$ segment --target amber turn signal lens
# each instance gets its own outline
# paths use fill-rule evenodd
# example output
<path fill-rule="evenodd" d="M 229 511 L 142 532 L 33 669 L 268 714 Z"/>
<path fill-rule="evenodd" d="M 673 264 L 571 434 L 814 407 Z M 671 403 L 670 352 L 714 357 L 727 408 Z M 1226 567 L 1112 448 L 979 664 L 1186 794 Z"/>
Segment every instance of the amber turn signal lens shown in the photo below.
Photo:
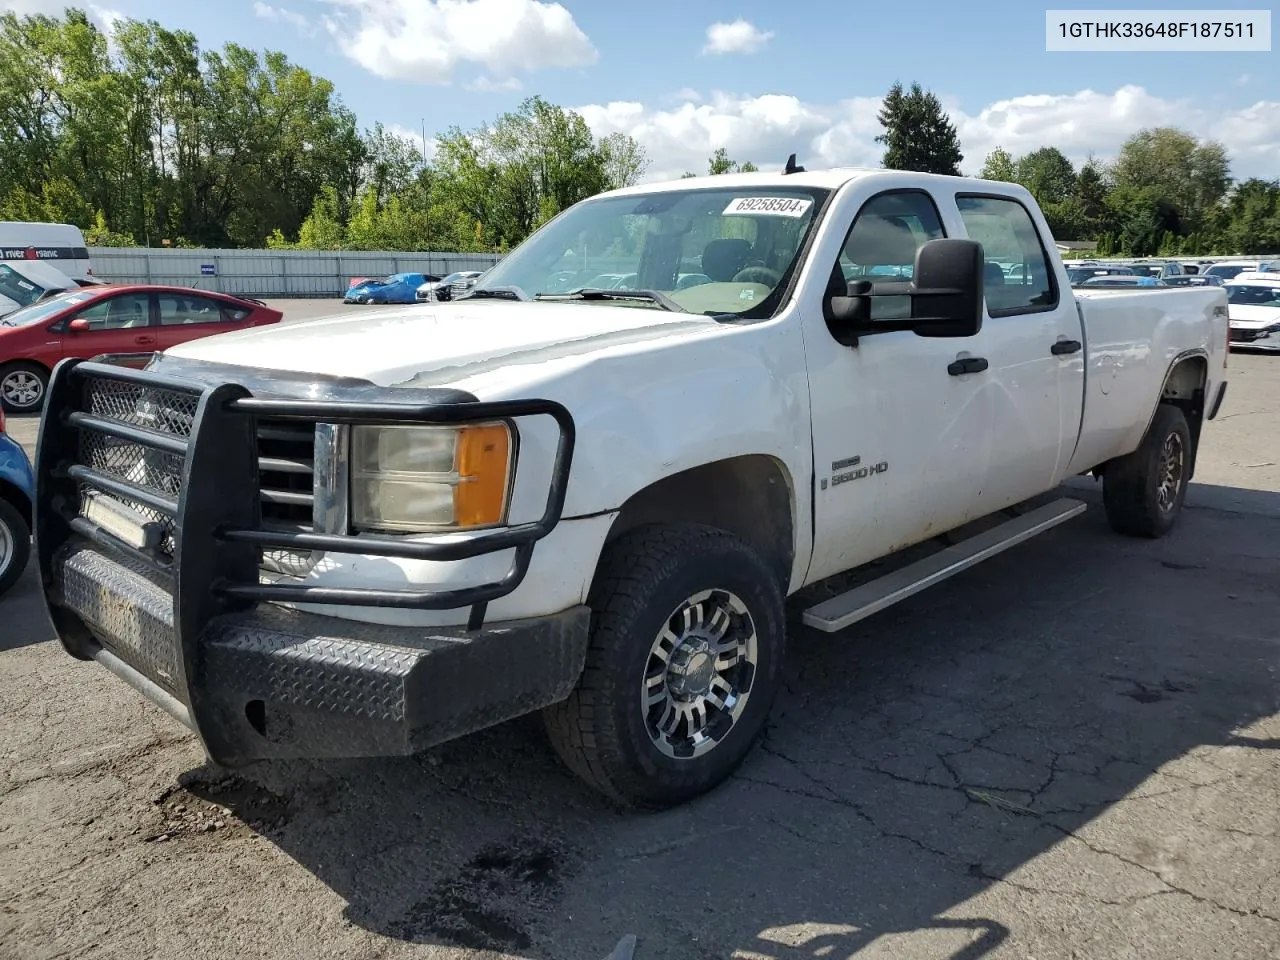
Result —
<path fill-rule="evenodd" d="M 510 469 L 511 438 L 509 429 L 504 423 L 462 428 L 458 433 L 456 468 L 458 479 L 454 494 L 455 524 L 461 528 L 498 525 L 503 522 L 507 503 Z"/>

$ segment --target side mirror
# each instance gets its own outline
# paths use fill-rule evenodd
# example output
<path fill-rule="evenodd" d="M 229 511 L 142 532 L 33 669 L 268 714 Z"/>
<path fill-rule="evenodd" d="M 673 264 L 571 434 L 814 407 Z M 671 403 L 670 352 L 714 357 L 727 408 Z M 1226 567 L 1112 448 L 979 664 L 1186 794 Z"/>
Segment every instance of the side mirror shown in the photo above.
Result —
<path fill-rule="evenodd" d="M 916 252 L 912 280 L 907 283 L 882 283 L 876 291 L 869 280 L 859 280 L 849 283 L 846 296 L 832 296 L 826 304 L 827 318 L 840 342 L 855 346 L 858 337 L 877 333 L 908 330 L 925 337 L 970 337 L 980 332 L 983 317 L 985 260 L 982 245 L 972 239 L 940 238 L 925 242 Z M 904 297 L 910 297 L 909 315 L 901 319 L 872 320 L 872 301 L 879 297 Z"/>
<path fill-rule="evenodd" d="M 81 332 L 88 332 L 90 328 L 89 320 L 82 318 L 75 318 L 70 321 L 67 327 L 69 331 L 78 333 Z"/>

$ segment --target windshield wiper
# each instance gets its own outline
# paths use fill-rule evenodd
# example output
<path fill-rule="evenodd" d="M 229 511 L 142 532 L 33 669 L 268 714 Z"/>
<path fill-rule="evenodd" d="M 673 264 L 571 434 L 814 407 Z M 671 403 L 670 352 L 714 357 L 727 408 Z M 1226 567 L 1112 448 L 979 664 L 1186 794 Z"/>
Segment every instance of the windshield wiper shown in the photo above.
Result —
<path fill-rule="evenodd" d="M 688 312 L 668 296 L 660 292 L 652 290 L 614 290 L 599 288 L 583 288 L 565 293 L 539 293 L 533 298 L 540 301 L 573 300 L 633 300 L 653 302 L 665 310 L 675 312 Z"/>
<path fill-rule="evenodd" d="M 498 286 L 494 287 L 472 288 L 463 294 L 452 299 L 456 300 L 493 298 L 526 301 L 531 299 L 523 290 L 515 286 Z"/>

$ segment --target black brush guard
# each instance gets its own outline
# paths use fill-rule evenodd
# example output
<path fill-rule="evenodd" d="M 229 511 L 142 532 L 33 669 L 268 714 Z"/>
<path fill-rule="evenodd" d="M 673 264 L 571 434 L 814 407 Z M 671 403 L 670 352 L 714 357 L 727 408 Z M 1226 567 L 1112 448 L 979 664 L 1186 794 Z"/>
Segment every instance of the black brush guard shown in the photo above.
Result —
<path fill-rule="evenodd" d="M 553 530 L 562 515 L 575 437 L 573 418 L 562 405 L 546 400 L 405 403 L 334 399 L 310 401 L 258 397 L 237 383 L 211 385 L 108 364 L 70 360 L 58 364 L 50 383 L 37 449 L 36 550 L 49 614 L 68 653 L 105 665 L 196 731 L 213 760 L 231 766 L 271 756 L 352 756 L 408 753 L 563 699 L 577 680 L 586 651 L 587 610 L 579 606 L 556 616 L 484 626 L 485 604 L 513 592 L 526 576 L 535 544 Z M 257 419 L 306 423 L 455 425 L 538 416 L 552 417 L 560 431 L 545 509 L 539 520 L 440 541 L 282 529 L 263 522 L 259 500 Z M 260 581 L 261 551 L 267 548 L 452 562 L 513 549 L 511 566 L 499 580 L 450 590 L 364 589 Z M 89 398 L 91 382 L 185 398 L 182 435 L 94 411 Z M 386 627 L 289 610 L 271 602 L 434 610 L 470 607 L 467 628 Z M 176 494 L 83 463 L 86 437 L 181 464 Z M 125 500 L 169 526 L 168 546 L 130 544 L 82 514 L 85 491 Z"/>

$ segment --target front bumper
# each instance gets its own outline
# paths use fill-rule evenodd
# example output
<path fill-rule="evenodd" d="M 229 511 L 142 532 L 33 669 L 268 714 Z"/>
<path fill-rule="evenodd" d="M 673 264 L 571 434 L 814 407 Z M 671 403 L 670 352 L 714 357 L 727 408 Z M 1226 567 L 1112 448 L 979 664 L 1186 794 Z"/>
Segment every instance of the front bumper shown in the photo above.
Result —
<path fill-rule="evenodd" d="M 1263 349 L 1280 349 L 1280 329 L 1272 328 L 1255 328 L 1231 327 L 1229 333 L 1229 346 L 1244 346 Z"/>
<path fill-rule="evenodd" d="M 271 604 L 211 618 L 195 639 L 196 663 L 185 662 L 174 624 L 172 595 L 143 568 L 74 539 L 56 556 L 53 569 L 60 614 L 64 621 L 70 616 L 92 637 L 83 650 L 196 732 L 215 761 L 231 767 L 266 758 L 406 755 L 549 705 L 568 696 L 581 671 L 586 651 L 589 612 L 580 606 L 551 617 L 491 624 L 473 632 L 462 628 L 407 629 L 352 622 L 293 611 Z"/>
<path fill-rule="evenodd" d="M 265 758 L 403 755 L 546 706 L 568 696 L 581 671 L 587 646 L 588 611 L 580 606 L 544 618 L 484 624 L 485 604 L 514 590 L 525 576 L 534 545 L 558 524 L 574 440 L 572 420 L 563 408 L 545 401 L 468 402 L 424 392 L 425 403 L 263 400 L 236 383 L 210 387 L 136 370 L 68 360 L 52 376 L 37 452 L 36 545 L 47 607 L 65 649 L 77 658 L 97 660 L 196 731 L 212 760 L 230 767 Z M 467 541 L 435 542 L 280 529 L 264 521 L 258 494 L 255 430 L 267 415 L 305 422 L 449 422 L 545 415 L 557 421 L 562 433 L 545 514 L 536 522 L 485 532 Z M 296 548 L 362 555 L 454 560 L 515 547 L 512 567 L 500 581 L 447 591 L 321 587 L 304 583 L 262 583 L 259 570 L 265 548 Z M 444 609 L 471 607 L 466 628 L 390 627 L 302 613 L 279 603 Z M 152 522 L 137 531 L 100 506 L 103 496 Z"/>

